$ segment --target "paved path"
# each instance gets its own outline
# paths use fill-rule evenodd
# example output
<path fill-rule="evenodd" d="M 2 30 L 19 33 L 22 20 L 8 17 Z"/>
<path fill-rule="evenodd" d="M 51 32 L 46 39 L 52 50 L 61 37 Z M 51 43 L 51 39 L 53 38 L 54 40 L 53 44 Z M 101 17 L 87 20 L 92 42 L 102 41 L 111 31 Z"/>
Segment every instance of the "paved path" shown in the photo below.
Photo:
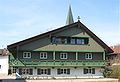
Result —
<path fill-rule="evenodd" d="M 58 80 L 60 79 L 54 80 L 20 80 L 8 79 L 1 81 L 4 82 L 118 82 L 118 79 L 107 78 L 104 78 L 100 79 L 64 79 Z"/>

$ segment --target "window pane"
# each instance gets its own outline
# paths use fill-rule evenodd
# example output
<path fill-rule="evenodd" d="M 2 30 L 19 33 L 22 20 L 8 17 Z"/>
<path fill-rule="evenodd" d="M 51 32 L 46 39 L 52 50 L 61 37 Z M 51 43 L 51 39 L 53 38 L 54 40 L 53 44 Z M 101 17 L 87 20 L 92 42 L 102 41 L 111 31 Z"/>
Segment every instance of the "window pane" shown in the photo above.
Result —
<path fill-rule="evenodd" d="M 71 39 L 71 44 L 75 44 L 75 39 Z"/>
<path fill-rule="evenodd" d="M 61 74 L 61 70 L 59 69 L 57 69 L 57 73 L 58 75 Z"/>

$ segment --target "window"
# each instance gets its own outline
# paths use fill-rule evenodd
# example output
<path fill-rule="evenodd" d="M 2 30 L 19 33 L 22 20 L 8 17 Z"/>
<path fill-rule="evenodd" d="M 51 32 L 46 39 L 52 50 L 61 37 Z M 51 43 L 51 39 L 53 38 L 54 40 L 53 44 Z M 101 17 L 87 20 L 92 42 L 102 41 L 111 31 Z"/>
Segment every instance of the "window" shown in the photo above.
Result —
<path fill-rule="evenodd" d="M 85 73 L 83 74 L 95 74 L 95 68 L 87 67 L 89 68 L 84 68 L 83 72 Z"/>
<path fill-rule="evenodd" d="M 71 44 L 76 44 L 75 39 L 71 39 Z"/>
<path fill-rule="evenodd" d="M 63 44 L 67 44 L 67 38 L 61 38 L 61 43 Z"/>
<path fill-rule="evenodd" d="M 55 37 L 57 36 L 55 36 L 51 38 L 51 42 L 54 44 L 74 44 L 83 45 L 88 44 L 89 40 L 89 38 L 87 37 L 74 37 L 60 36 Z"/>
<path fill-rule="evenodd" d="M 70 69 L 57 69 L 57 73 L 58 75 L 61 74 L 70 74 Z"/>
<path fill-rule="evenodd" d="M 16 73 L 17 67 L 13 67 L 12 72 L 12 73 Z"/>
<path fill-rule="evenodd" d="M 51 71 L 50 69 L 37 69 L 37 74 L 40 75 L 44 74 L 49 75 L 50 75 Z"/>
<path fill-rule="evenodd" d="M 85 53 L 85 59 L 92 59 L 92 53 Z"/>
<path fill-rule="evenodd" d="M 21 69 L 19 69 L 19 74 L 22 75 L 33 75 L 33 69 L 23 68 Z"/>
<path fill-rule="evenodd" d="M 84 39 L 77 39 L 77 44 L 85 44 L 85 43 Z"/>
<path fill-rule="evenodd" d="M 31 58 L 31 52 L 23 52 L 23 58 Z"/>
<path fill-rule="evenodd" d="M 40 59 L 47 59 L 47 52 L 40 52 Z"/>
<path fill-rule="evenodd" d="M 67 53 L 60 53 L 60 59 L 67 59 Z"/>

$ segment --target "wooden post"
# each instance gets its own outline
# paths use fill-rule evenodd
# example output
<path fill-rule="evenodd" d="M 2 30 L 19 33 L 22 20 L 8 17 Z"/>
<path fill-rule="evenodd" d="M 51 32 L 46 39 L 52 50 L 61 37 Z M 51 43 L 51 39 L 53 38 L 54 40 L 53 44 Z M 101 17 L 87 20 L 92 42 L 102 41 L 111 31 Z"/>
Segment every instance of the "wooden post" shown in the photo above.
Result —
<path fill-rule="evenodd" d="M 76 60 L 78 60 L 78 52 L 76 52 Z"/>
<path fill-rule="evenodd" d="M 55 50 L 53 53 L 53 60 L 55 60 Z"/>

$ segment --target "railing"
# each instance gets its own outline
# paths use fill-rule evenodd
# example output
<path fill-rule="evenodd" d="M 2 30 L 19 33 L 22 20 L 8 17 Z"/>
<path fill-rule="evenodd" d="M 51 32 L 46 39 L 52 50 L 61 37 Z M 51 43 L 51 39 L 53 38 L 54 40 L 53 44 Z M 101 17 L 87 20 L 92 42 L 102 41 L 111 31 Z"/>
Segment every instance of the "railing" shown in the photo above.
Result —
<path fill-rule="evenodd" d="M 56 60 L 48 60 L 44 61 L 36 60 L 27 60 L 21 59 L 19 60 L 18 59 L 10 61 L 10 65 L 13 66 L 77 66 L 75 67 L 80 66 L 105 66 L 106 64 L 107 63 L 103 60 L 101 60 L 95 61 L 97 60 L 92 61 L 88 61 L 82 60 L 84 61 L 80 60 L 82 61 L 78 60 L 70 61 L 64 61 L 58 60 L 60 61 Z"/>

